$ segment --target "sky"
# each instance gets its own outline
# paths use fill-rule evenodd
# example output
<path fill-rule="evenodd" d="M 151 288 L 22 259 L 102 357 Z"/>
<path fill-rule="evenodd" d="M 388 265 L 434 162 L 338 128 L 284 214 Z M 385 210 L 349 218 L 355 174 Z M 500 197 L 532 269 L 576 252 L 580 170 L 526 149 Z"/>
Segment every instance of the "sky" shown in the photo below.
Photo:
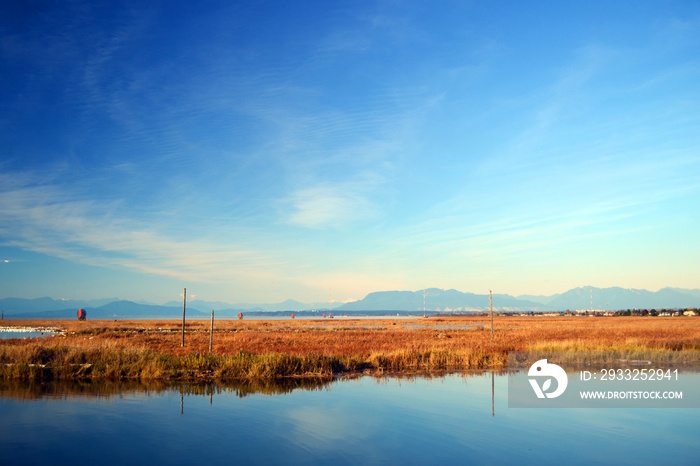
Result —
<path fill-rule="evenodd" d="M 700 3 L 684 1 L 543 2 L 419 1 L 298 2 L 278 1 L 35 1 L 5 3 L 0 29 L 0 297 L 87 299 L 111 297 L 160 303 L 178 299 L 185 287 L 189 296 L 211 301 L 269 303 L 292 299 L 304 302 L 353 302 L 374 291 L 443 288 L 468 292 L 547 295 L 582 286 L 658 289 L 665 287 L 700 288 Z"/>

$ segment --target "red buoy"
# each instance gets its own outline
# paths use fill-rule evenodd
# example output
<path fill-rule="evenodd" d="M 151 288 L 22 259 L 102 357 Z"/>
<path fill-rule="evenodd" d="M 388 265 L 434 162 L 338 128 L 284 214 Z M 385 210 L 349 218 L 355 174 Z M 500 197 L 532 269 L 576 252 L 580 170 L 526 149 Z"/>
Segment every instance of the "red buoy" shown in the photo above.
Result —
<path fill-rule="evenodd" d="M 295 317 L 294 313 L 292 313 L 291 316 L 292 319 L 296 318 Z"/>
<path fill-rule="evenodd" d="M 239 320 L 242 320 L 243 315 L 242 312 L 239 312 L 238 316 Z"/>
<path fill-rule="evenodd" d="M 79 309 L 77 315 L 79 320 L 86 320 L 86 315 L 87 315 L 85 310 L 83 309 Z"/>

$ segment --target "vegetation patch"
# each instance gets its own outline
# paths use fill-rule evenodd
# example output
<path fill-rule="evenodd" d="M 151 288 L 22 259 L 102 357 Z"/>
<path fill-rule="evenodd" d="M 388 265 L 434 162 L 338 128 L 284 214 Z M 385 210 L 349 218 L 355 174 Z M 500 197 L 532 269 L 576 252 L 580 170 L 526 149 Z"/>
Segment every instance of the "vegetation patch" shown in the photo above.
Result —
<path fill-rule="evenodd" d="M 0 347 L 0 374 L 3 378 L 20 379 L 79 379 L 84 378 L 118 380 L 125 379 L 239 379 L 297 377 L 329 378 L 338 373 L 362 371 L 367 364 L 359 358 L 326 356 L 297 356 L 286 354 L 253 354 L 242 351 L 233 356 L 214 354 L 193 353 L 182 356 L 160 353 L 145 349 L 122 348 L 110 343 L 87 347 L 62 343 L 45 343 L 40 341 L 32 344 L 21 345 L 6 345 Z"/>

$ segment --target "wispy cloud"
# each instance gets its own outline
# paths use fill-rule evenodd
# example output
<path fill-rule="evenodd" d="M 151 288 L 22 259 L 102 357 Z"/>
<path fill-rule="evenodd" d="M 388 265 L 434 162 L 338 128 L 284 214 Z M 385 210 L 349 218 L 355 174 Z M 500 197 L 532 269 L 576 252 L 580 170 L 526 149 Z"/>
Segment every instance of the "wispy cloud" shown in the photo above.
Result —
<path fill-rule="evenodd" d="M 339 186 L 318 186 L 318 187 L 302 189 L 293 193 L 290 198 L 294 210 L 289 218 L 289 223 L 309 228 L 322 229 L 333 228 L 377 217 L 378 211 L 376 207 L 365 195 L 347 190 Z"/>
<path fill-rule="evenodd" d="M 3 226 L 0 230 L 6 246 L 13 246 L 85 264 L 106 267 L 122 267 L 145 273 L 209 283 L 224 283 L 231 280 L 252 280 L 269 279 L 273 270 L 284 264 L 269 255 L 231 242 L 226 243 L 193 239 L 180 239 L 158 231 L 158 227 L 147 222 L 117 217 L 113 212 L 118 210 L 107 204 L 77 200 L 56 185 L 20 185 L 16 182 L 6 184 L 0 195 L 0 222 Z M 13 178 L 3 174 L 4 179 Z"/>

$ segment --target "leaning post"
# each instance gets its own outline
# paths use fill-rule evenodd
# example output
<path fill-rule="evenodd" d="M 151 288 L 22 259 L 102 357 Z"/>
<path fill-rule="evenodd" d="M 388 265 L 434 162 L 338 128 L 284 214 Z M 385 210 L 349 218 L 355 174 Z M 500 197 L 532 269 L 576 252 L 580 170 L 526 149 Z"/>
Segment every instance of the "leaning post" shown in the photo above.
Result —
<path fill-rule="evenodd" d="M 489 290 L 490 314 L 491 320 L 491 343 L 494 343 L 494 323 L 493 318 L 492 299 L 492 292 L 493 291 Z"/>
<path fill-rule="evenodd" d="M 186 299 L 186 288 L 183 288 L 183 311 L 182 330 L 182 334 L 181 347 L 184 347 L 185 343 L 185 319 Z"/>
<path fill-rule="evenodd" d="M 211 315 L 211 325 L 210 336 L 209 349 L 209 353 L 213 352 L 212 351 L 213 340 L 214 322 L 214 310 L 212 310 Z"/>

